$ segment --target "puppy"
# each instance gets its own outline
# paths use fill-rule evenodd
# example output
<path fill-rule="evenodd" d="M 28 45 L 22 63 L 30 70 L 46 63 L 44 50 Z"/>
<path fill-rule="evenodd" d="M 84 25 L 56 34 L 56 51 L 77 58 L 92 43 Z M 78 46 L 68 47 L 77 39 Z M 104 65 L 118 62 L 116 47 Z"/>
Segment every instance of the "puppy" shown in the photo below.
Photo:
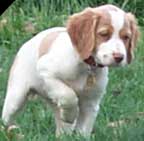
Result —
<path fill-rule="evenodd" d="M 84 136 L 90 136 L 97 115 L 99 110 L 99 105 L 105 92 L 108 81 L 108 67 L 113 66 L 124 66 L 130 63 L 133 57 L 133 50 L 136 45 L 138 37 L 138 27 L 135 18 L 131 13 L 127 13 L 115 6 L 111 5 L 104 5 L 94 8 L 87 8 L 80 12 L 69 17 L 66 27 L 57 27 L 45 30 L 41 32 L 22 45 L 16 56 L 10 71 L 6 96 L 2 113 L 2 119 L 5 125 L 8 126 L 12 125 L 12 118 L 18 110 L 19 111 L 25 103 L 30 92 L 34 91 L 49 102 L 54 112 L 56 124 L 56 135 L 58 136 L 64 133 L 70 134 L 74 130 L 75 130 Z"/>

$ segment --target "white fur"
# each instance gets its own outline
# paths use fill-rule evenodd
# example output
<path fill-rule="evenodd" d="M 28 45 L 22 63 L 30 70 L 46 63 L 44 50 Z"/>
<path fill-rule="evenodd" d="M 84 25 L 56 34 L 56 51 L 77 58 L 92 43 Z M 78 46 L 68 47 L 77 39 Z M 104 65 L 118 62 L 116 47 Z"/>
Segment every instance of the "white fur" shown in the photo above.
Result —
<path fill-rule="evenodd" d="M 12 124 L 12 116 L 14 116 L 17 111 L 21 109 L 26 100 L 30 90 L 34 90 L 40 95 L 49 101 L 55 113 L 56 124 L 57 126 L 56 132 L 58 136 L 63 132 L 71 133 L 75 129 L 83 135 L 85 136 L 89 136 L 92 130 L 94 122 L 98 112 L 100 102 L 105 92 L 108 80 L 108 67 L 101 68 L 97 68 L 94 72 L 89 73 L 89 67 L 80 57 L 78 53 L 72 45 L 70 38 L 65 28 L 58 27 L 46 30 L 41 32 L 23 45 L 20 49 L 17 55 L 15 60 L 14 67 L 11 72 L 9 78 L 8 87 L 2 114 L 2 118 L 5 124 L 8 126 Z M 114 32 L 112 37 L 109 41 L 102 44 L 98 47 L 98 52 L 95 57 L 97 61 L 105 65 L 109 65 L 114 63 L 112 56 L 112 52 L 117 51 L 126 55 L 126 52 L 124 48 L 124 45 L 120 39 L 118 33 L 121 28 L 123 24 L 123 15 L 120 13 L 115 13 L 111 12 L 113 27 L 114 25 Z M 45 36 L 54 31 L 63 31 L 56 39 L 46 54 L 39 58 L 39 50 L 40 44 L 42 40 Z M 87 80 L 90 75 L 93 75 L 97 81 L 91 87 L 87 87 Z M 123 62 L 125 62 L 125 58 Z"/>

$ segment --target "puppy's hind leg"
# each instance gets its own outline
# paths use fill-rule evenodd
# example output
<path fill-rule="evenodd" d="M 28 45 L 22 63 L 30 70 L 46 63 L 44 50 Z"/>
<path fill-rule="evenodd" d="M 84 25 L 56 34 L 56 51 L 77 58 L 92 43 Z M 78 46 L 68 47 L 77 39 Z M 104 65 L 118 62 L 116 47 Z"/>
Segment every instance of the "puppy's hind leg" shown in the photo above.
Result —
<path fill-rule="evenodd" d="M 26 82 L 18 80 L 14 80 L 16 81 L 12 81 L 11 84 L 8 85 L 6 97 L 4 103 L 2 114 L 2 119 L 4 123 L 7 127 L 11 125 L 12 125 L 12 119 L 13 117 L 17 112 L 18 111 L 22 108 L 25 102 L 27 97 L 27 93 L 29 89 L 28 88 Z"/>

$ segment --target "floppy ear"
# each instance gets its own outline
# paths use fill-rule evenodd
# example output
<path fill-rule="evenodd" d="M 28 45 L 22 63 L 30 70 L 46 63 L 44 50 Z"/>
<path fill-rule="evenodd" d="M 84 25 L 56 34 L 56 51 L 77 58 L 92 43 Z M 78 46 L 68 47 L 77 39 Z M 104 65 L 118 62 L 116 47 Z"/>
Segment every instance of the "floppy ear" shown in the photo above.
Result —
<path fill-rule="evenodd" d="M 130 21 L 130 26 L 132 34 L 132 35 L 129 45 L 127 53 L 127 60 L 128 64 L 130 64 L 134 56 L 133 53 L 133 51 L 136 46 L 138 40 L 139 34 L 138 25 L 137 27 L 137 22 L 134 15 L 130 13 L 127 13 L 128 20 Z"/>
<path fill-rule="evenodd" d="M 86 8 L 85 10 L 79 13 L 72 15 L 69 19 L 67 25 L 67 30 L 70 36 L 72 42 L 74 46 L 80 54 L 81 58 L 86 59 L 91 55 L 93 50 L 95 46 L 95 41 L 96 27 L 98 19 L 98 14 L 95 13 L 97 12 L 92 11 L 92 8 Z"/>

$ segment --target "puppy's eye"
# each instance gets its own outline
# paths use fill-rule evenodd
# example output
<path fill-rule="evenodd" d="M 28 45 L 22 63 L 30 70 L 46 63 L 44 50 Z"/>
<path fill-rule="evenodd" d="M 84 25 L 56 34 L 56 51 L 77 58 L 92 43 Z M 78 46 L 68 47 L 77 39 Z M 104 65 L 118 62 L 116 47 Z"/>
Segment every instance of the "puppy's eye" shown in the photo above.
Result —
<path fill-rule="evenodd" d="M 130 40 L 130 36 L 128 35 L 124 35 L 123 37 L 122 35 L 122 39 L 125 43 L 126 42 Z"/>
<path fill-rule="evenodd" d="M 108 37 L 109 36 L 108 32 L 102 32 L 98 34 L 102 37 Z"/>
<path fill-rule="evenodd" d="M 99 37 L 100 37 L 105 40 L 107 40 L 111 37 L 110 36 L 109 32 L 105 31 L 107 32 L 100 32 L 98 33 Z"/>

